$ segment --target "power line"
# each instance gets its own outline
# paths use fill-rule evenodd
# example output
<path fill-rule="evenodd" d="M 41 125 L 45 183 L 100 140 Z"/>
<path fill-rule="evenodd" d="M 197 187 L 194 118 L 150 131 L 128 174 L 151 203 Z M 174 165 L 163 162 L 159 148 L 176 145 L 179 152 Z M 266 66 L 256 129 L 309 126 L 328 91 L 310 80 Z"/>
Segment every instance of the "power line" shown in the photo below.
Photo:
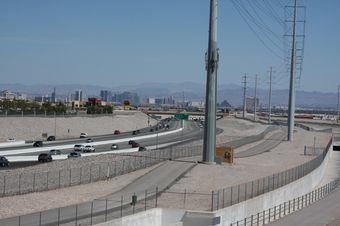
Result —
<path fill-rule="evenodd" d="M 250 24 L 245 17 L 245 16 L 240 8 L 240 6 L 233 0 L 231 0 L 232 3 L 234 7 L 237 11 L 241 17 L 251 30 L 263 45 L 268 50 L 274 55 L 280 59 L 283 60 L 283 57 L 282 57 L 278 54 L 271 48 L 270 48 L 260 36 Z"/>

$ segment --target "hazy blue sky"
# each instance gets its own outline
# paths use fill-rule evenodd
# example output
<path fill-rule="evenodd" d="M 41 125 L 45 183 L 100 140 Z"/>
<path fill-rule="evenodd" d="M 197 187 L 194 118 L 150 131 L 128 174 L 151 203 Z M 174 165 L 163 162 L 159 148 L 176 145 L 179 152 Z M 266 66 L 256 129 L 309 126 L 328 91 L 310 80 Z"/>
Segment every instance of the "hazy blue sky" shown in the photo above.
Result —
<path fill-rule="evenodd" d="M 180 82 L 189 81 L 206 83 L 204 56 L 207 46 L 208 32 L 209 0 L 68 0 L 21 0 L 0 0 L 0 83 L 45 84 L 57 84 L 74 83 L 113 86 L 151 82 Z M 241 84 L 241 77 L 245 72 L 252 76 L 259 73 L 260 79 L 259 87 L 267 87 L 269 66 L 275 66 L 275 88 L 288 88 L 288 74 L 282 73 L 285 67 L 279 67 L 284 62 L 263 45 L 240 16 L 230 0 L 218 0 L 218 45 L 220 49 L 220 60 L 218 78 L 219 84 Z M 340 83 L 340 0 L 304 0 L 307 6 L 307 17 L 304 68 L 299 89 L 336 92 L 336 85 Z M 241 2 L 255 18 L 257 13 L 249 8 L 252 1 L 253 7 L 258 6 L 257 12 L 261 13 L 260 7 L 270 4 L 283 20 L 283 12 L 278 6 L 289 4 L 292 0 L 242 0 Z M 272 18 L 262 16 L 263 21 L 282 39 L 284 29 Z M 284 56 L 269 40 L 262 36 L 268 46 L 279 56 Z M 270 12 L 269 8 L 264 8 L 262 13 Z M 254 26 L 260 37 L 262 32 Z M 273 41 L 282 46 L 282 42 Z"/>

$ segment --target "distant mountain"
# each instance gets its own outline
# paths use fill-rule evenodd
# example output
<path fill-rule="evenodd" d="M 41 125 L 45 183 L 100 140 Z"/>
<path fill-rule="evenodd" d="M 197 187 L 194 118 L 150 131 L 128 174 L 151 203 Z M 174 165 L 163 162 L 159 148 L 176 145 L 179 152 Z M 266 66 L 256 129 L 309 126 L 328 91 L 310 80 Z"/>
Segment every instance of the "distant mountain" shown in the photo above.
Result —
<path fill-rule="evenodd" d="M 124 86 L 108 87 L 92 85 L 73 84 L 57 85 L 56 86 L 52 85 L 38 84 L 34 85 L 12 84 L 0 84 L 0 90 L 9 90 L 13 92 L 21 92 L 33 96 L 51 94 L 55 86 L 56 88 L 57 96 L 66 96 L 80 89 L 89 96 L 98 96 L 101 90 L 110 90 L 114 93 L 126 91 L 136 92 L 141 98 L 154 97 L 161 97 L 172 96 L 176 99 L 181 101 L 184 97 L 185 100 L 205 101 L 205 85 L 203 84 L 191 82 L 184 82 L 182 83 L 145 83 L 138 85 Z M 336 108 L 337 100 L 337 93 L 297 91 L 296 96 L 296 103 L 298 107 Z M 217 96 L 218 103 L 226 100 L 233 106 L 239 106 L 242 104 L 243 94 L 243 90 L 240 85 L 232 84 L 223 84 L 218 85 Z M 288 100 L 288 90 L 273 90 L 272 95 L 272 101 L 273 105 L 287 106 Z M 266 105 L 268 102 L 268 90 L 258 89 L 257 94 L 262 104 Z M 255 90 L 249 87 L 247 90 L 247 96 L 253 96 Z"/>

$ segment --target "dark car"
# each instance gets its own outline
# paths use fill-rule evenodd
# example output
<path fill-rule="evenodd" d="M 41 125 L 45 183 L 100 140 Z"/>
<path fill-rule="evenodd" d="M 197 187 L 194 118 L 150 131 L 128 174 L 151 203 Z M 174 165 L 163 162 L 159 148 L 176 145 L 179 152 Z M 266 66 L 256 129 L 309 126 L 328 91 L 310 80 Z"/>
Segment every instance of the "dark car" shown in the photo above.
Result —
<path fill-rule="evenodd" d="M 56 149 L 52 149 L 52 151 L 51 149 L 49 153 L 52 155 L 60 155 L 61 153 L 61 151 Z"/>
<path fill-rule="evenodd" d="M 137 135 L 138 133 L 136 130 L 132 132 L 132 135 Z"/>
<path fill-rule="evenodd" d="M 78 152 L 71 152 L 68 156 L 68 158 L 76 158 L 81 157 L 81 154 Z"/>
<path fill-rule="evenodd" d="M 55 141 L 56 139 L 56 137 L 54 136 L 49 136 L 47 139 L 47 141 Z"/>
<path fill-rule="evenodd" d="M 9 166 L 9 162 L 7 158 L 3 156 L 0 156 L 0 166 L 3 167 L 7 166 L 8 167 Z"/>
<path fill-rule="evenodd" d="M 152 128 L 151 127 L 150 132 L 154 132 L 154 129 Z"/>
<path fill-rule="evenodd" d="M 138 151 L 146 151 L 147 150 L 146 147 L 139 147 Z"/>
<path fill-rule="evenodd" d="M 43 142 L 41 141 L 36 141 L 33 143 L 33 147 L 42 147 L 43 146 Z"/>
<path fill-rule="evenodd" d="M 52 158 L 51 154 L 47 153 L 42 153 L 40 154 L 39 154 L 38 158 L 38 162 L 51 162 L 52 160 Z"/>
<path fill-rule="evenodd" d="M 114 133 L 114 135 L 120 135 L 122 133 L 118 130 L 115 130 Z"/>
<path fill-rule="evenodd" d="M 88 143 L 90 143 L 94 141 L 90 138 L 89 138 L 85 141 Z"/>
<path fill-rule="evenodd" d="M 128 144 L 131 145 L 136 142 L 134 140 L 130 140 L 129 139 Z"/>
<path fill-rule="evenodd" d="M 131 144 L 131 147 L 135 148 L 136 147 L 140 147 L 140 144 L 136 142 L 135 142 Z"/>

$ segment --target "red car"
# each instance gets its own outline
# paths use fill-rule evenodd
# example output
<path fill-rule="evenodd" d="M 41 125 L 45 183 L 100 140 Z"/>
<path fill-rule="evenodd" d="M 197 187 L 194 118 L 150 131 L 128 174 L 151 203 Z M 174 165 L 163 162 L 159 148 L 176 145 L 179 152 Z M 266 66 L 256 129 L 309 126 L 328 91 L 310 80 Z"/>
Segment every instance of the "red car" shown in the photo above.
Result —
<path fill-rule="evenodd" d="M 115 130 L 114 133 L 114 135 L 118 135 L 122 133 L 118 130 Z"/>
<path fill-rule="evenodd" d="M 131 145 L 133 148 L 138 147 L 140 147 L 140 144 L 136 142 L 132 143 Z"/>

